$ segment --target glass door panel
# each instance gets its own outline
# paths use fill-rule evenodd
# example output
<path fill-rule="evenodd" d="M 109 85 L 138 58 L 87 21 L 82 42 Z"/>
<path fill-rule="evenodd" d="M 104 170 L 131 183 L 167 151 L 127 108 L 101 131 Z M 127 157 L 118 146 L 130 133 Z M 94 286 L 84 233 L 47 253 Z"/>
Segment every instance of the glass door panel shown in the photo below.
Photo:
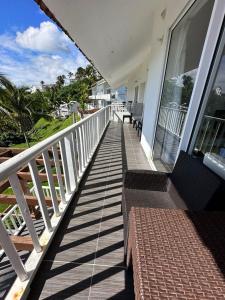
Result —
<path fill-rule="evenodd" d="M 207 31 L 214 1 L 210 0 L 206 1 L 198 0 L 195 3 L 172 31 L 167 63 L 161 99 L 155 138 L 153 159 L 158 170 L 165 168 L 171 170 L 174 165 L 180 141 L 182 131 L 190 100 L 195 80 L 200 59 Z"/>
<path fill-rule="evenodd" d="M 193 150 L 193 154 L 198 156 L 203 157 L 206 164 L 214 165 L 219 170 L 219 174 L 225 176 L 225 45 L 224 47 L 225 39 L 225 31 L 223 36 L 214 65 L 213 69 L 207 90 L 205 99 L 203 100 L 202 111 L 200 114 L 201 122 L 199 128 L 194 131 L 198 130 L 197 136 Z M 213 170 L 217 172 L 216 168 Z M 222 51 L 220 50 L 222 47 Z"/>

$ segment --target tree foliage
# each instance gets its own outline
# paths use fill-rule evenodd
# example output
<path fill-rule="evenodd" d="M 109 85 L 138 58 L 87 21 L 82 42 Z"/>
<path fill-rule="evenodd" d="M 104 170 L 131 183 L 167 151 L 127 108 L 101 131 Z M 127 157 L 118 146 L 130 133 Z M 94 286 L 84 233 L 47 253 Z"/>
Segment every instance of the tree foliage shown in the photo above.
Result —
<path fill-rule="evenodd" d="M 27 88 L 25 87 L 18 88 L 9 81 L 4 75 L 0 74 L 0 110 L 3 115 L 8 119 L 16 124 L 18 131 L 24 135 L 26 141 L 28 142 L 26 133 L 32 128 L 32 124 L 31 109 L 30 107 L 32 102 L 28 96 Z"/>
<path fill-rule="evenodd" d="M 58 76 L 54 84 L 48 85 L 42 80 L 40 80 L 41 87 L 34 92 L 26 87 L 17 87 L 4 76 L 5 75 L 0 74 L 0 117 L 1 115 L 0 124 L 0 135 L 4 133 L 5 129 L 11 137 L 13 132 L 18 132 L 18 135 L 23 134 L 28 143 L 28 133 L 32 128 L 33 124 L 42 116 L 46 117 L 52 115 L 53 112 L 57 110 L 62 103 L 68 103 L 71 101 L 78 101 L 82 110 L 86 110 L 86 104 L 91 86 L 101 79 L 101 76 L 92 65 L 87 65 L 86 68 L 79 67 L 74 74 L 72 72 L 68 72 L 67 77 L 63 74 Z"/>
<path fill-rule="evenodd" d="M 181 105 L 188 106 L 189 104 L 193 88 L 194 85 L 192 76 L 184 75 L 182 77 L 182 85 L 177 84 L 175 79 L 169 79 L 165 80 L 165 81 L 162 94 L 162 105 L 167 105 L 170 103 L 175 103 L 179 105 Z"/>

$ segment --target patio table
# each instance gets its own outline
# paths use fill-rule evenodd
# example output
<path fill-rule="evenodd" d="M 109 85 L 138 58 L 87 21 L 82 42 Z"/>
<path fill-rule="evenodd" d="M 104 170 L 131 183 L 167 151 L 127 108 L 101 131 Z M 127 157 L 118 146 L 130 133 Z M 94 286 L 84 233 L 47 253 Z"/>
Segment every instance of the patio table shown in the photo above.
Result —
<path fill-rule="evenodd" d="M 225 299 L 225 212 L 192 212 L 174 209 L 160 209 L 133 207 L 130 213 L 129 240 L 128 247 L 127 264 L 132 261 L 135 292 L 135 299 Z"/>
<path fill-rule="evenodd" d="M 124 123 L 125 118 L 128 118 L 129 120 L 130 125 L 132 122 L 132 116 L 130 112 L 126 111 L 120 112 L 116 112 L 115 110 L 114 114 L 117 116 L 118 120 L 122 121 Z"/>

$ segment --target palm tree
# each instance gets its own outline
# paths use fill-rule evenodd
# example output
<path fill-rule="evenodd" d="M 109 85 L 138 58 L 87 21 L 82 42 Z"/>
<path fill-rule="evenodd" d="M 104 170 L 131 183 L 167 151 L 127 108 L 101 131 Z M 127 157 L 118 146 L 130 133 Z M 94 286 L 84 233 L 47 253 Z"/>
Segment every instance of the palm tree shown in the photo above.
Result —
<path fill-rule="evenodd" d="M 75 74 L 75 78 L 78 82 L 78 80 L 82 80 L 86 78 L 86 72 L 84 68 L 80 67 L 78 67 L 76 73 Z"/>
<path fill-rule="evenodd" d="M 0 74 L 0 111 L 7 117 L 15 122 L 19 130 L 24 136 L 26 142 L 29 148 L 29 143 L 27 133 L 32 127 L 32 120 L 31 115 L 32 113 L 30 108 L 31 102 L 28 97 L 27 88 L 21 87 L 23 88 L 18 88 L 14 85 L 2 74 Z"/>
<path fill-rule="evenodd" d="M 60 88 L 62 87 L 65 83 L 66 76 L 64 75 L 59 75 L 57 78 L 56 86 Z"/>
<path fill-rule="evenodd" d="M 73 75 L 74 74 L 70 71 L 69 73 L 68 71 L 68 78 L 71 79 Z"/>
<path fill-rule="evenodd" d="M 42 90 L 44 87 L 45 82 L 43 80 L 42 79 L 40 82 Z"/>

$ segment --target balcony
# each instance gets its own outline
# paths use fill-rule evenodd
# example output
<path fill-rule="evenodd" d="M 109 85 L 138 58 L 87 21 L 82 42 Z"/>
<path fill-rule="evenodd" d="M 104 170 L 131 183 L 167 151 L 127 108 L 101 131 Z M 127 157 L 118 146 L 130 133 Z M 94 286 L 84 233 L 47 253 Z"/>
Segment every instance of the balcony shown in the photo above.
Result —
<path fill-rule="evenodd" d="M 131 168 L 150 168 L 139 142 L 135 129 L 129 124 L 112 121 L 114 107 L 109 106 L 104 108 L 85 119 L 31 148 L 2 164 L 0 180 L 9 180 L 19 207 L 21 220 L 26 223 L 26 227 L 21 231 L 20 236 L 27 236 L 34 249 L 30 251 L 17 251 L 11 241 L 11 234 L 2 219 L 0 223 L 0 242 L 7 256 L 3 256 L 0 264 L 1 268 L 0 279 L 1 290 L 0 297 L 11 299 L 17 295 L 17 300 L 31 289 L 28 299 L 63 299 L 67 298 L 76 299 L 133 299 L 132 279 L 127 274 L 123 260 L 123 223 L 121 213 L 122 179 L 124 171 Z M 28 196 L 22 189 L 19 175 L 19 169 L 28 167 L 31 176 L 33 197 L 40 208 L 41 218 L 34 221 L 31 217 L 27 202 Z M 37 161 L 42 157 L 48 185 L 48 191 L 42 185 L 43 176 L 37 166 Z M 48 197 L 52 202 L 51 207 L 46 205 Z"/>

